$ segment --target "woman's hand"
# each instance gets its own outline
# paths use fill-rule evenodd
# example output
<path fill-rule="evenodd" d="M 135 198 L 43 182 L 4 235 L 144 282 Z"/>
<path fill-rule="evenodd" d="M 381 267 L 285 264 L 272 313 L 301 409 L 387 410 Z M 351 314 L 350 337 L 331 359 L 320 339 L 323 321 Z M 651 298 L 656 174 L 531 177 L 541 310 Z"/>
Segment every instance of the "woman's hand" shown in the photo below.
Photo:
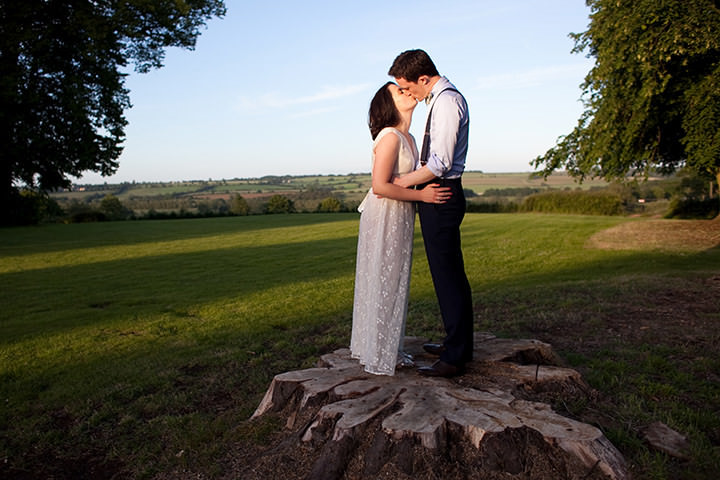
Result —
<path fill-rule="evenodd" d="M 446 202 L 452 195 L 450 187 L 442 187 L 438 184 L 429 184 L 420 191 L 421 195 L 421 201 L 428 203 L 441 204 Z"/>

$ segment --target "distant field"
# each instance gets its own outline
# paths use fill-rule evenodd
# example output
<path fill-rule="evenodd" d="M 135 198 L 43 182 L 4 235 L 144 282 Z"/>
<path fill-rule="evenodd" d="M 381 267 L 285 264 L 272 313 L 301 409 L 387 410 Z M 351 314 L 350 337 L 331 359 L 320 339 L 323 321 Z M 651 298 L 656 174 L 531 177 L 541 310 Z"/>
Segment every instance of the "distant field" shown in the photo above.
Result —
<path fill-rule="evenodd" d="M 185 182 L 145 183 L 132 183 L 97 185 L 82 185 L 72 192 L 55 192 L 54 197 L 82 198 L 100 193 L 105 194 L 113 194 L 122 199 L 131 196 L 155 196 L 183 194 L 188 195 L 208 194 L 263 193 L 267 194 L 316 189 L 324 189 L 330 192 L 366 192 L 370 185 L 371 177 L 369 173 L 320 176 L 294 176 L 236 180 L 216 180 Z M 587 181 L 580 184 L 564 173 L 553 174 L 546 180 L 539 178 L 532 178 L 530 173 L 485 173 L 468 171 L 463 175 L 464 187 L 473 190 L 479 194 L 489 188 L 518 188 L 522 187 L 585 188 L 608 185 L 604 180 Z"/>
<path fill-rule="evenodd" d="M 198 202 L 209 202 L 220 200 L 229 203 L 236 194 L 254 203 L 252 208 L 255 213 L 262 209 L 261 203 L 270 197 L 279 194 L 287 196 L 295 202 L 298 211 L 313 211 L 322 199 L 330 196 L 339 198 L 351 209 L 361 201 L 372 183 L 369 172 L 344 175 L 288 176 L 274 176 L 250 179 L 217 180 L 149 183 L 131 183 L 96 185 L 79 185 L 73 191 L 59 192 L 51 194 L 65 209 L 73 202 L 97 204 L 105 195 L 114 195 L 125 205 L 141 214 L 152 208 L 159 211 L 195 210 Z M 596 186 L 607 186 L 606 182 L 599 180 L 587 181 L 580 184 L 564 173 L 556 173 L 545 179 L 532 177 L 530 173 L 494 173 L 490 174 L 468 171 L 463 176 L 464 188 L 482 196 L 487 190 L 531 188 L 584 189 Z M 514 201 L 521 201 L 523 197 L 514 197 Z M 493 197 L 487 201 L 496 201 Z"/>
<path fill-rule="evenodd" d="M 319 355 L 349 344 L 358 214 L 275 215 L 184 220 L 109 222 L 0 229 L 0 399 L 0 475 L 4 478 L 242 478 L 226 469 L 269 445 L 283 426 L 270 419 L 259 423 L 247 421 L 275 373 L 313 366 Z M 598 425 L 627 457 L 635 479 L 720 478 L 716 436 L 720 428 L 720 361 L 717 299 L 720 294 L 720 249 L 680 243 L 671 251 L 644 246 L 639 236 L 629 250 L 614 233 L 615 249 L 592 248 L 590 239 L 609 228 L 640 221 L 626 218 L 519 214 L 467 215 L 463 227 L 463 249 L 474 296 L 477 328 L 505 336 L 532 337 L 548 342 L 599 391 L 595 400 L 567 398 L 553 405 L 562 413 Z M 418 228 L 413 266 L 408 333 L 437 339 L 443 335 Z M 690 436 L 690 461 L 680 462 L 652 451 L 639 438 L 639 427 L 659 420 Z M 672 224 L 673 233 L 686 224 Z"/>
<path fill-rule="evenodd" d="M 492 173 L 466 172 L 463 176 L 463 186 L 480 194 L 491 188 L 496 189 L 532 187 L 544 187 L 564 189 L 565 188 L 579 188 L 586 189 L 598 186 L 608 186 L 607 182 L 599 179 L 591 180 L 587 180 L 582 183 L 578 183 L 571 177 L 564 173 L 556 173 L 550 176 L 546 179 L 534 177 L 528 173 Z"/>

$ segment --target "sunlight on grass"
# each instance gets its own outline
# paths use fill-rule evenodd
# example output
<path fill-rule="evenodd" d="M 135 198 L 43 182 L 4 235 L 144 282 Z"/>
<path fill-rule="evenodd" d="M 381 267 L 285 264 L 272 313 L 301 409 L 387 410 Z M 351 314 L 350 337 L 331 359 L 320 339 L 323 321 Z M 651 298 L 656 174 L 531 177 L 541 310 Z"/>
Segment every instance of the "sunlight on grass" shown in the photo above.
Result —
<path fill-rule="evenodd" d="M 315 227 L 311 233 L 306 227 L 300 226 L 284 228 L 272 228 L 261 230 L 238 231 L 222 234 L 209 234 L 205 236 L 164 241 L 147 241 L 131 244 L 112 245 L 93 247 L 83 247 L 81 239 L 76 247 L 67 245 L 64 251 L 41 252 L 25 254 L 3 255 L 0 265 L 0 274 L 4 273 L 106 262 L 121 259 L 131 259 L 213 251 L 220 246 L 227 249 L 236 248 L 248 248 L 259 245 L 267 246 L 282 245 L 291 248 L 294 243 L 302 243 L 319 238 L 330 239 L 355 236 L 351 228 L 338 228 L 334 225 L 326 225 L 325 228 Z M 58 227 L 70 229 L 74 225 L 63 225 Z"/>

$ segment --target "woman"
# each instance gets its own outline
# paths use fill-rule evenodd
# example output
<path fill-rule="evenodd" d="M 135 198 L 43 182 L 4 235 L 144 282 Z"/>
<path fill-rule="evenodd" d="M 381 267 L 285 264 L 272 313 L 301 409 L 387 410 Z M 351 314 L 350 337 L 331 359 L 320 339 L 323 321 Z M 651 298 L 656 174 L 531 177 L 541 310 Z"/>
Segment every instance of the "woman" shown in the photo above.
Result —
<path fill-rule="evenodd" d="M 390 81 L 378 90 L 370 104 L 369 125 L 373 140 L 372 187 L 358 209 L 362 212 L 359 227 L 351 349 L 352 357 L 358 359 L 368 373 L 393 375 L 397 364 L 411 363 L 411 359 L 401 352 L 407 310 L 415 217 L 415 205 L 411 202 L 443 203 L 450 197 L 449 188 L 439 188 L 434 183 L 422 190 L 405 189 L 391 183 L 394 177 L 413 171 L 419 155 L 414 139 L 409 132 L 412 114 L 418 102 Z"/>

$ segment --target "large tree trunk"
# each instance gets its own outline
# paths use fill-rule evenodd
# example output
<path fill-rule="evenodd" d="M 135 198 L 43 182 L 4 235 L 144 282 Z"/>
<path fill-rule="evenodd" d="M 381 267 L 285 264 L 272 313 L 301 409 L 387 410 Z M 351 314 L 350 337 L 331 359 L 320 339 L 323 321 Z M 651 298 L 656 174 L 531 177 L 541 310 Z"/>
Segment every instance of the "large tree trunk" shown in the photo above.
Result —
<path fill-rule="evenodd" d="M 720 202 L 720 169 L 719 167 L 716 171 L 716 180 L 718 188 L 718 192 L 714 195 L 719 197 L 718 201 Z M 719 210 L 718 214 L 715 218 L 716 221 L 720 221 L 720 210 Z"/>
<path fill-rule="evenodd" d="M 366 374 L 345 348 L 323 356 L 319 367 L 280 374 L 275 377 L 252 418 L 274 415 L 284 418 L 287 434 L 284 439 L 248 464 L 242 478 L 305 478 L 317 480 L 376 478 L 465 478 L 600 479 L 625 479 L 628 475 L 623 457 L 597 428 L 555 413 L 543 400 L 573 397 L 581 401 L 593 393 L 576 371 L 562 367 L 549 345 L 533 340 L 504 340 L 480 333 L 476 338 L 476 356 L 465 375 L 451 379 L 421 377 L 412 369 L 399 369 L 393 377 Z M 423 355 L 419 338 L 407 338 L 406 350 L 415 356 L 419 365 L 431 363 L 434 359 Z"/>
<path fill-rule="evenodd" d="M 14 191 L 11 177 L 7 173 L 9 160 L 4 154 L 0 154 L 0 162 L 2 163 L 0 166 L 0 226 L 13 225 L 15 204 Z"/>

